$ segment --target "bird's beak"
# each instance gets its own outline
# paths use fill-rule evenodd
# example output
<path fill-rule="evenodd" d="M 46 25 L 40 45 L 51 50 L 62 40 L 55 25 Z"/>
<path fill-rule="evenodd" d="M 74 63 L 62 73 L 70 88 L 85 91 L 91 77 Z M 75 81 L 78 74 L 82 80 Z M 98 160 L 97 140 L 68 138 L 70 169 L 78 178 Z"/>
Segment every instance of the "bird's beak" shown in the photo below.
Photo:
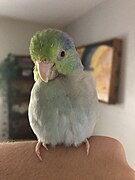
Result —
<path fill-rule="evenodd" d="M 37 67 L 40 78 L 46 83 L 48 83 L 49 80 L 54 79 L 57 75 L 57 74 L 53 69 L 54 63 L 47 61 L 38 61 L 37 63 Z"/>

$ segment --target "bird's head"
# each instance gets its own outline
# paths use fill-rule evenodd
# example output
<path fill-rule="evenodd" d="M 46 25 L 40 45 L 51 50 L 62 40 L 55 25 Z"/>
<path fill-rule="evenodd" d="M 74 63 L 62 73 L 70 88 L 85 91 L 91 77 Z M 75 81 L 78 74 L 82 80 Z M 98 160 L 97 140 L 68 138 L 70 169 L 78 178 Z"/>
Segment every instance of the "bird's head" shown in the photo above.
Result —
<path fill-rule="evenodd" d="M 35 64 L 34 77 L 36 81 L 39 77 L 45 82 L 49 82 L 47 81 L 55 78 L 60 74 L 65 75 L 65 76 L 71 73 L 78 68 L 82 67 L 78 54 L 76 51 L 74 43 L 70 36 L 63 32 L 55 29 L 50 29 L 50 28 L 36 33 L 32 38 L 30 44 L 30 49 L 29 47 L 31 57 L 33 61 Z"/>

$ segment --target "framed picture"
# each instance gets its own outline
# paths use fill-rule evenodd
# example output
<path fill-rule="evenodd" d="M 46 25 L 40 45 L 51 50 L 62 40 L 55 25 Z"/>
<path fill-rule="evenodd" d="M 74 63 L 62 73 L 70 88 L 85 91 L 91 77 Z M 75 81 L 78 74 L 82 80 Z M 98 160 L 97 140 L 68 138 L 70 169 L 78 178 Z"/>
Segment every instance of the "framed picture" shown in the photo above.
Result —
<path fill-rule="evenodd" d="M 118 102 L 118 88 L 119 84 L 120 66 L 121 57 L 122 45 L 122 40 L 118 39 L 114 39 L 106 41 L 79 47 L 77 48 L 77 52 L 79 53 L 82 63 L 84 67 L 84 70 L 89 71 L 93 78 L 95 79 L 96 83 L 97 92 L 99 101 L 110 104 L 113 104 Z"/>

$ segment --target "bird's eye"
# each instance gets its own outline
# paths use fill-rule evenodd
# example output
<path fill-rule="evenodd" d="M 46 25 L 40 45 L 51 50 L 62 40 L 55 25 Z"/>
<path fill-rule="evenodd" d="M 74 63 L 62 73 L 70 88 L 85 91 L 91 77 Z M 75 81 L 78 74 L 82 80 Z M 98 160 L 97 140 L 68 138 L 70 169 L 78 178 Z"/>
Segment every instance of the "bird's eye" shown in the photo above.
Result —
<path fill-rule="evenodd" d="M 62 52 L 61 50 L 60 57 L 63 57 L 61 58 L 65 57 L 65 51 L 63 50 Z"/>
<path fill-rule="evenodd" d="M 66 54 L 65 50 L 64 50 L 60 51 L 60 53 L 58 55 L 58 59 L 59 61 L 63 59 L 66 55 Z"/>

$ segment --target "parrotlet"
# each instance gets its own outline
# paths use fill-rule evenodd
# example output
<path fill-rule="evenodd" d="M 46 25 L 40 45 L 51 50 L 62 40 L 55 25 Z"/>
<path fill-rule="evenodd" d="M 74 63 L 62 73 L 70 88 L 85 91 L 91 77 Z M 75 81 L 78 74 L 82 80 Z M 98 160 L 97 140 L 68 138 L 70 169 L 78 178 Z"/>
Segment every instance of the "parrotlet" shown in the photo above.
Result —
<path fill-rule="evenodd" d="M 38 140 L 38 142 L 35 148 L 35 151 L 40 160 L 42 160 L 40 149 L 42 145 L 47 149 L 48 144 L 52 146 L 59 144 L 63 144 L 67 146 L 73 145 L 77 147 L 82 143 L 85 142 L 86 146 L 86 151 L 87 155 L 89 154 L 90 144 L 87 138 L 91 137 L 97 120 L 97 108 L 98 104 L 96 88 L 95 83 L 89 72 L 84 71 L 84 69 L 78 54 L 76 50 L 75 45 L 71 37 L 67 34 L 59 30 L 49 28 L 38 32 L 31 38 L 30 45 L 29 49 L 30 51 L 31 58 L 35 65 L 34 70 L 34 75 L 35 83 L 32 88 L 31 93 L 28 111 L 30 125 Z"/>

